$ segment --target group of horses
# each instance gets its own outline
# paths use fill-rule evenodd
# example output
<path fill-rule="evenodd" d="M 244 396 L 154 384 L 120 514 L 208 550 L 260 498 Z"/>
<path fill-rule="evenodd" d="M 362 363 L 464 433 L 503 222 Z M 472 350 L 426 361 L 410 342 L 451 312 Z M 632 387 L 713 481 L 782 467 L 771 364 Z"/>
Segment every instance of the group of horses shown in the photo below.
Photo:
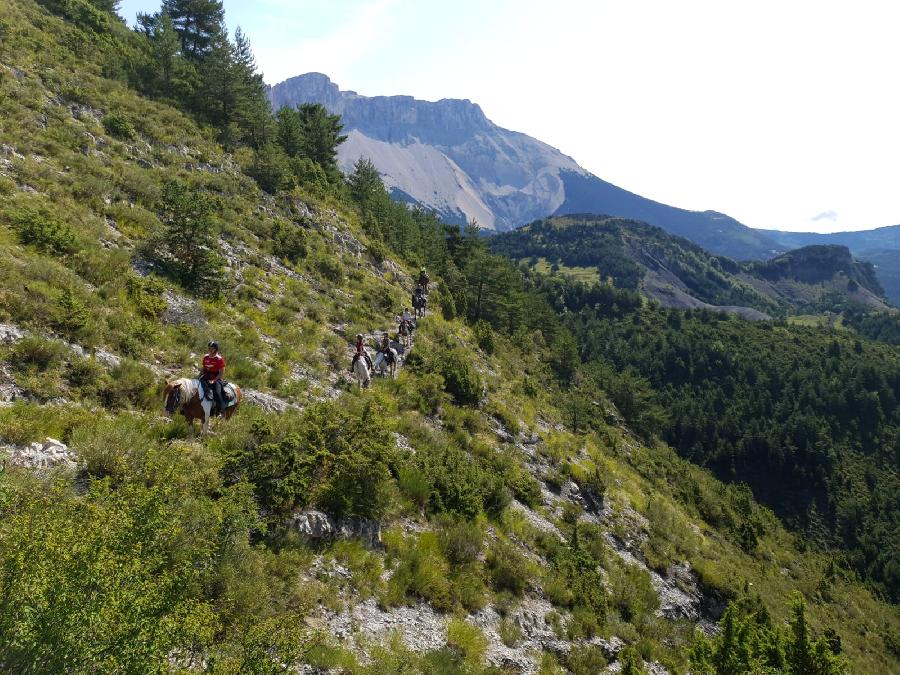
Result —
<path fill-rule="evenodd" d="M 207 394 L 201 379 L 180 378 L 165 382 L 163 396 L 166 415 L 170 417 L 179 412 L 185 417 L 189 425 L 193 430 L 195 420 L 200 420 L 203 435 L 208 433 L 214 402 Z M 353 374 L 360 388 L 366 388 L 370 385 L 373 374 L 395 377 L 399 354 L 392 346 L 385 350 L 379 350 L 369 368 L 368 359 L 358 357 L 353 365 Z M 412 333 L 415 329 L 415 319 L 411 321 L 400 318 L 398 325 L 398 340 L 404 351 L 412 346 Z M 233 397 L 220 412 L 223 419 L 228 420 L 234 414 L 243 398 L 241 390 L 237 385 L 229 384 Z M 412 301 L 416 319 L 424 317 L 428 300 L 424 293 L 415 292 Z"/>

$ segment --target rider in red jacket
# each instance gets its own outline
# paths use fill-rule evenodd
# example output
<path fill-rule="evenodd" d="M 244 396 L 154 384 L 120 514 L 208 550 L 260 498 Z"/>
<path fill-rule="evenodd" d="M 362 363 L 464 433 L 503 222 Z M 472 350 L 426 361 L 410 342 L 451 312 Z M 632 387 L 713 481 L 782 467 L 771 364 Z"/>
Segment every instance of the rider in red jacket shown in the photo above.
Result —
<path fill-rule="evenodd" d="M 213 414 L 220 414 L 224 406 L 224 401 L 222 381 L 226 364 L 224 357 L 219 352 L 219 344 L 215 341 L 208 342 L 208 351 L 203 360 L 200 378 L 204 384 L 204 387 L 209 387 L 212 391 L 215 407 Z"/>

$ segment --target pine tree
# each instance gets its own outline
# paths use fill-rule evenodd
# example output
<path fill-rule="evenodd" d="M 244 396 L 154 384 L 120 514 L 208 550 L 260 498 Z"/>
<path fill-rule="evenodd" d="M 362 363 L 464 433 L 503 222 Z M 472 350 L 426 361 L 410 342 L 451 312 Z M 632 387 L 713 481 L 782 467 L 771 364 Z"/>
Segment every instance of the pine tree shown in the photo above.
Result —
<path fill-rule="evenodd" d="M 153 14 L 140 13 L 137 18 L 138 30 L 147 37 L 149 44 L 148 62 L 144 68 L 142 88 L 149 94 L 175 100 L 182 103 L 187 101 L 192 90 L 190 81 L 195 74 L 194 67 L 184 59 L 181 52 L 181 43 L 169 13 L 163 11 Z"/>
<path fill-rule="evenodd" d="M 374 164 L 370 159 L 361 157 L 355 164 L 353 171 L 348 178 L 351 196 L 359 203 L 361 204 L 385 193 L 384 187 L 380 174 Z"/>
<path fill-rule="evenodd" d="M 209 195 L 191 190 L 182 183 L 171 181 L 165 185 L 159 207 L 161 219 L 165 227 L 161 237 L 154 244 L 153 256 L 161 263 L 164 270 L 184 286 L 202 295 L 213 296 L 218 294 L 222 263 L 218 241 L 218 231 L 212 216 L 215 208 L 215 202 Z"/>
<path fill-rule="evenodd" d="M 343 128 L 340 115 L 331 115 L 321 104 L 313 103 L 305 103 L 298 106 L 297 110 L 300 120 L 304 141 L 303 154 L 323 168 L 331 181 L 339 180 L 340 174 L 337 163 L 337 149 L 339 145 L 346 141 L 347 137 L 340 134 Z"/>
<path fill-rule="evenodd" d="M 278 110 L 276 114 L 277 124 L 277 138 L 279 143 L 287 155 L 292 158 L 300 156 L 304 148 L 304 139 L 302 127 L 299 115 L 296 109 L 285 106 Z"/>
<path fill-rule="evenodd" d="M 209 54 L 212 50 L 217 37 L 225 32 L 224 23 L 224 8 L 221 0 L 163 0 L 163 11 L 169 14 L 181 41 L 183 52 L 188 58 L 199 59 Z"/>

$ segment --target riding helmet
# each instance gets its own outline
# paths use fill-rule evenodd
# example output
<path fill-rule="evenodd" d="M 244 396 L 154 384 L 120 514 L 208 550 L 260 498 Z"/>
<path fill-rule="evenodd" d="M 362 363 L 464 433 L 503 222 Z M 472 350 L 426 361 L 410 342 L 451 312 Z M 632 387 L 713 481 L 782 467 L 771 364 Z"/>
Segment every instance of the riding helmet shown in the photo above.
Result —
<path fill-rule="evenodd" d="M 208 344 L 208 348 L 214 348 L 217 352 L 219 349 L 219 345 L 217 341 L 210 341 Z"/>

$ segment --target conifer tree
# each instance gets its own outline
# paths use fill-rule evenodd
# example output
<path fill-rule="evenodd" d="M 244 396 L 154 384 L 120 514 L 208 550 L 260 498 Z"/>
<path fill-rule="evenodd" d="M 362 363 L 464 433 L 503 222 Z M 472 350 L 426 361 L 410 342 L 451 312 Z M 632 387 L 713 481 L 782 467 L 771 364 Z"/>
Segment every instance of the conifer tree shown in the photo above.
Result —
<path fill-rule="evenodd" d="M 224 8 L 221 0 L 163 0 L 163 12 L 168 13 L 181 40 L 183 52 L 188 58 L 199 59 L 207 55 L 212 51 L 217 37 L 225 32 L 224 23 Z"/>
<path fill-rule="evenodd" d="M 148 62 L 144 68 L 142 88 L 152 95 L 183 101 L 188 98 L 192 88 L 190 81 L 194 72 L 194 67 L 184 59 L 181 52 L 181 42 L 168 12 L 163 11 L 153 14 L 139 13 L 137 18 L 138 30 L 147 37 L 149 44 Z"/>
<path fill-rule="evenodd" d="M 340 134 L 343 129 L 340 115 L 330 114 L 320 103 L 304 103 L 297 108 L 304 139 L 303 154 L 324 169 L 329 180 L 333 181 L 341 178 L 337 163 L 337 147 L 346 141 L 347 137 Z"/>
<path fill-rule="evenodd" d="M 172 181 L 164 185 L 162 199 L 159 206 L 164 227 L 162 235 L 154 244 L 153 254 L 167 273 L 186 287 L 202 295 L 217 296 L 222 263 L 218 241 L 218 231 L 212 216 L 215 208 L 215 202 L 209 195 L 192 190 L 180 182 Z"/>
<path fill-rule="evenodd" d="M 288 156 L 292 158 L 300 156 L 304 148 L 304 137 L 299 115 L 296 109 L 286 106 L 278 110 L 276 114 L 277 124 L 277 136 L 278 142 Z"/>

